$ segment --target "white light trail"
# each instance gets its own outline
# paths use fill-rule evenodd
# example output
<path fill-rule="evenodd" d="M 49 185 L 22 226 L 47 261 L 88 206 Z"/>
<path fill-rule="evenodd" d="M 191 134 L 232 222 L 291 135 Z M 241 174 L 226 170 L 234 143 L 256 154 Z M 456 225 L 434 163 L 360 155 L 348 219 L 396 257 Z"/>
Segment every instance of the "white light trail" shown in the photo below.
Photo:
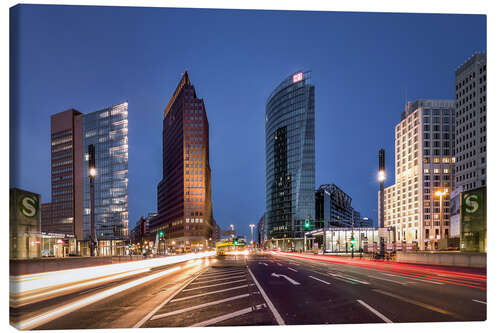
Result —
<path fill-rule="evenodd" d="M 29 330 L 60 317 L 64 315 L 79 309 L 85 306 L 96 302 L 113 295 L 160 277 L 175 271 L 180 270 L 179 266 L 151 275 L 129 282 L 124 284 L 98 293 L 74 302 L 68 304 L 51 311 L 45 313 L 26 320 L 13 325 L 20 330 Z"/>
<path fill-rule="evenodd" d="M 214 255 L 214 251 L 201 253 L 181 255 L 162 258 L 147 259 L 139 261 L 123 263 L 56 271 L 10 277 L 10 295 L 13 306 L 23 304 L 27 304 L 34 301 L 41 296 L 45 297 L 70 291 L 75 289 L 125 277 L 146 272 L 153 268 L 187 261 L 195 259 L 200 259 Z"/>

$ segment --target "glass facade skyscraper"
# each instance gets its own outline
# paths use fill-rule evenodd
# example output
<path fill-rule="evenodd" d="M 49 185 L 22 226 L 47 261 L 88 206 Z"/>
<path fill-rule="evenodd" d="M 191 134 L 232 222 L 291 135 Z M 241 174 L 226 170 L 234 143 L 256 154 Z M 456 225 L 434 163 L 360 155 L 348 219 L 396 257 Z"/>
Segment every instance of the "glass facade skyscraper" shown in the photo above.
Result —
<path fill-rule="evenodd" d="M 304 222 L 309 219 L 312 223 L 315 217 L 315 130 L 314 87 L 311 83 L 311 71 L 293 73 L 276 87 L 267 100 L 265 121 L 266 125 L 266 231 L 267 239 L 273 241 L 274 245 L 284 248 L 300 247 L 304 232 Z"/>
<path fill-rule="evenodd" d="M 90 233 L 90 187 L 88 173 L 88 146 L 93 144 L 95 148 L 95 160 L 97 173 L 94 180 L 95 188 L 95 222 L 96 234 L 98 241 L 125 240 L 128 236 L 128 103 L 124 102 L 83 116 L 83 151 L 84 159 L 83 168 L 84 190 L 83 239 L 89 239 Z"/>

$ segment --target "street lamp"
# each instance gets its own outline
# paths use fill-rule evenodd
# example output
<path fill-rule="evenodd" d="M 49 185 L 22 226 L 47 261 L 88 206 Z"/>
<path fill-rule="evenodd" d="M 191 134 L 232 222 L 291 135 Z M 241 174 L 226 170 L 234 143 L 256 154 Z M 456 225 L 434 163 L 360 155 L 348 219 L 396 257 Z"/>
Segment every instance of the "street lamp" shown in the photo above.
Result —
<path fill-rule="evenodd" d="M 95 177 L 97 173 L 95 166 L 95 148 L 93 144 L 88 146 L 88 151 L 89 161 L 88 166 L 89 170 L 88 171 L 90 186 L 90 229 L 90 255 L 95 256 L 97 241 L 96 237 L 95 224 L 95 204 L 94 199 L 95 195 L 94 182 Z"/>
<path fill-rule="evenodd" d="M 249 227 L 250 225 L 251 233 L 251 242 L 253 248 L 253 241 L 254 243 L 253 238 L 253 230 L 255 226 L 254 224 L 250 224 Z"/>
<path fill-rule="evenodd" d="M 380 184 L 380 211 L 379 228 L 384 228 L 384 183 L 386 179 L 385 166 L 385 150 L 380 148 L 379 153 L 379 165 L 378 180 Z M 381 255 L 385 257 L 385 249 L 384 238 L 380 236 L 380 245 Z"/>
<path fill-rule="evenodd" d="M 383 182 L 386 180 L 386 175 L 384 170 L 382 170 L 378 172 L 378 181 L 382 183 Z"/>
<path fill-rule="evenodd" d="M 233 233 L 233 239 L 235 237 L 234 230 L 234 225 L 232 224 L 230 224 L 230 227 Z"/>
<path fill-rule="evenodd" d="M 443 189 L 445 190 L 439 190 L 435 192 L 435 195 L 440 197 L 440 223 L 439 234 L 440 240 L 443 236 L 443 196 L 444 196 L 448 193 L 448 189 Z"/>

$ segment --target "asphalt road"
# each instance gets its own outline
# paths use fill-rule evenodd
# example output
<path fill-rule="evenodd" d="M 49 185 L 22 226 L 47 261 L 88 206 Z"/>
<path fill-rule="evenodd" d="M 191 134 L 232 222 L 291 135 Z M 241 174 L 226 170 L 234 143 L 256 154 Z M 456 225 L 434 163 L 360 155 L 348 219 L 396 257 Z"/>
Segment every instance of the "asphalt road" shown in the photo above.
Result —
<path fill-rule="evenodd" d="M 389 264 L 367 260 L 333 259 L 316 256 L 305 257 L 289 254 L 271 254 L 267 253 L 242 257 L 216 257 L 192 260 L 183 263 L 157 267 L 146 272 L 113 280 L 72 291 L 55 297 L 11 309 L 11 321 L 30 329 L 68 329 L 146 327 L 267 325 L 403 322 L 457 321 L 478 321 L 486 319 L 486 276 L 467 271 L 393 263 Z"/>
<path fill-rule="evenodd" d="M 285 254 L 252 256 L 247 264 L 284 320 L 285 324 L 306 324 L 363 323 L 394 322 L 477 321 L 486 320 L 486 276 L 479 274 L 470 274 L 442 268 L 438 269 L 413 265 L 375 262 L 367 259 L 353 259 L 339 258 L 334 262 L 315 260 Z M 319 260 L 321 256 L 310 256 Z"/>

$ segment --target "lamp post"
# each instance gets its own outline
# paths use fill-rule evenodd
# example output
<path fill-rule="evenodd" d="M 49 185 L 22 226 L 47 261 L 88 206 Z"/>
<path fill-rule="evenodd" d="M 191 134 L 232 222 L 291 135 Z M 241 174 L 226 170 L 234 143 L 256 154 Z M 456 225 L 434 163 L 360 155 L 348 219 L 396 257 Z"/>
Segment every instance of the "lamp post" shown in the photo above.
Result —
<path fill-rule="evenodd" d="M 94 184 L 94 179 L 97 173 L 95 166 L 95 148 L 93 144 L 88 146 L 89 165 L 88 163 L 88 172 L 90 184 L 90 244 L 90 255 L 95 257 L 96 253 L 96 246 L 97 244 L 95 228 L 95 214 L 94 191 L 95 193 Z"/>
<path fill-rule="evenodd" d="M 251 244 L 253 248 L 253 241 L 254 243 L 253 236 L 253 230 L 255 226 L 254 224 L 250 224 L 249 227 L 250 225 L 251 233 Z"/>
<path fill-rule="evenodd" d="M 384 183 L 386 178 L 385 167 L 385 150 L 380 148 L 379 153 L 379 165 L 378 180 L 380 183 L 380 209 L 379 228 L 384 228 Z M 380 243 L 381 255 L 385 257 L 385 249 L 384 238 L 380 236 Z"/>
<path fill-rule="evenodd" d="M 235 237 L 234 230 L 234 225 L 232 224 L 230 224 L 230 227 L 233 233 L 233 239 Z"/>
<path fill-rule="evenodd" d="M 445 190 L 439 190 L 435 192 L 435 195 L 440 197 L 440 223 L 439 234 L 441 240 L 443 237 L 443 196 L 444 196 L 448 193 L 448 189 L 443 189 Z"/>

